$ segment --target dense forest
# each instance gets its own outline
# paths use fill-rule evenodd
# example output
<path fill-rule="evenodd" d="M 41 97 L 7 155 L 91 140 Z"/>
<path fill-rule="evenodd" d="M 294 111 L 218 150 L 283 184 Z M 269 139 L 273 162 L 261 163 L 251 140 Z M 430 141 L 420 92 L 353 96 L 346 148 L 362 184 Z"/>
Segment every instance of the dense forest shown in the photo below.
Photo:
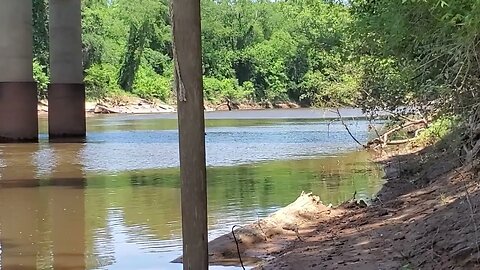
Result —
<path fill-rule="evenodd" d="M 305 0 L 299 1 L 254 1 L 248 0 L 230 1 L 202 0 L 202 21 L 205 100 L 213 103 L 220 102 L 226 97 L 242 101 L 294 101 L 309 105 L 325 105 L 334 102 L 349 104 L 353 102 L 359 83 L 361 71 L 357 61 L 352 57 L 355 49 L 352 31 L 353 21 L 349 6 L 329 2 Z M 85 79 L 89 98 L 102 98 L 106 96 L 131 94 L 149 99 L 154 98 L 169 102 L 172 97 L 172 41 L 169 17 L 169 2 L 164 0 L 84 0 L 83 5 L 83 44 Z M 40 94 L 44 96 L 48 78 L 48 0 L 34 0 L 35 56 L 35 74 L 41 88 Z"/>
<path fill-rule="evenodd" d="M 353 105 L 372 111 L 382 109 L 415 108 L 420 113 L 459 115 L 468 113 L 478 101 L 477 89 L 479 82 L 480 63 L 479 59 L 480 3 L 475 0 L 354 0 L 349 1 L 317 0 L 201 0 L 204 84 L 206 102 L 218 103 L 227 98 L 243 101 L 292 101 L 311 106 Z M 84 0 L 83 4 L 83 46 L 85 79 L 88 97 L 94 99 L 118 95 L 135 95 L 148 99 L 159 99 L 166 102 L 173 101 L 172 80 L 172 42 L 168 0 Z M 34 0 L 34 64 L 35 76 L 41 88 L 40 95 L 44 96 L 48 78 L 48 0 Z"/>

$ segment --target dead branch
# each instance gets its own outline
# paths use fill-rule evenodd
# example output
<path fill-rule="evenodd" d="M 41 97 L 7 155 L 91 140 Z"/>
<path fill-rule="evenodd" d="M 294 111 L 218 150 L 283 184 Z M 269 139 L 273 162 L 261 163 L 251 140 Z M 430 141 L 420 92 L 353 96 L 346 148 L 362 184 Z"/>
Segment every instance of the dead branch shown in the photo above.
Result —
<path fill-rule="evenodd" d="M 418 119 L 420 120 L 415 120 L 407 122 L 401 125 L 386 132 L 382 135 L 383 138 L 387 137 L 396 132 L 406 128 L 414 125 L 421 124 L 427 125 L 428 123 L 426 119 Z M 384 141 L 386 141 L 385 139 Z"/>
<path fill-rule="evenodd" d="M 111 108 L 108 108 L 107 106 L 99 104 L 97 104 L 94 110 L 94 113 L 101 114 L 119 113 L 119 111 Z"/>
<path fill-rule="evenodd" d="M 411 142 L 415 140 L 415 138 L 411 138 L 409 139 L 395 140 L 391 141 L 387 141 L 386 144 L 387 145 L 399 145 Z"/>
<path fill-rule="evenodd" d="M 425 119 L 419 119 L 417 120 L 413 120 L 409 122 L 406 122 L 399 126 L 393 128 L 387 131 L 380 136 L 370 141 L 368 144 L 369 145 L 381 144 L 382 146 L 393 145 L 398 145 L 408 143 L 413 141 L 424 128 L 420 128 L 415 131 L 415 134 L 413 138 L 398 140 L 389 141 L 388 137 L 397 132 L 411 126 L 422 124 L 423 126 L 427 126 L 429 122 Z"/>
<path fill-rule="evenodd" d="M 342 116 L 338 108 L 336 108 L 336 112 L 339 117 L 339 119 L 352 139 L 358 144 L 364 148 L 368 148 L 368 146 L 361 143 L 356 138 L 352 133 L 349 128 L 344 121 Z"/>

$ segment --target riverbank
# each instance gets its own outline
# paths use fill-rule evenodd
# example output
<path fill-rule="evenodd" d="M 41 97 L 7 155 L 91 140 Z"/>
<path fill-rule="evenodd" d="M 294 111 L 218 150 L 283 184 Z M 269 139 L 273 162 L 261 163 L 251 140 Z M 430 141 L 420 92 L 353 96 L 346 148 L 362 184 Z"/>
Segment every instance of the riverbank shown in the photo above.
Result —
<path fill-rule="evenodd" d="M 93 114 L 137 114 L 160 113 L 165 113 L 176 112 L 177 109 L 176 104 L 168 104 L 158 100 L 154 101 L 147 100 L 136 97 L 123 97 L 120 99 L 105 99 L 101 101 L 87 101 L 85 104 L 86 113 Z M 257 103 L 253 102 L 239 103 L 233 102 L 218 104 L 214 104 L 206 102 L 205 105 L 205 111 L 217 111 L 240 110 L 273 109 L 273 108 L 280 109 L 300 108 L 300 105 L 292 102 L 281 102 L 275 103 L 265 102 Z M 48 100 L 41 100 L 38 104 L 38 114 L 48 114 Z"/>
<path fill-rule="evenodd" d="M 480 257 L 479 236 L 478 228 L 480 217 L 477 210 L 480 205 L 480 189 L 477 171 L 461 165 L 461 158 L 449 150 L 431 146 L 426 148 L 395 148 L 377 158 L 385 167 L 387 181 L 375 200 L 367 207 L 363 203 L 349 202 L 313 218 L 308 222 L 303 221 L 294 233 L 277 234 L 262 244 L 264 252 L 260 256 L 263 262 L 254 269 L 414 269 L 478 269 Z M 249 258 L 249 248 L 240 241 L 241 254 Z"/>

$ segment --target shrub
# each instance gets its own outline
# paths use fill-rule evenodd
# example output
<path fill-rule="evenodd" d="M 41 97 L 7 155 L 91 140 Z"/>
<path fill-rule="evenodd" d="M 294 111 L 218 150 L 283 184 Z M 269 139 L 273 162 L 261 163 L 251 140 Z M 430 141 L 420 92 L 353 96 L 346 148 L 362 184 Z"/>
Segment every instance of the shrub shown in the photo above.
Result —
<path fill-rule="evenodd" d="M 253 93 L 254 88 L 252 83 L 248 81 L 244 82 L 241 87 L 236 79 L 220 79 L 208 77 L 204 77 L 203 81 L 204 83 L 204 87 L 205 99 L 211 102 L 220 102 L 226 98 L 233 100 L 242 101 L 244 100 Z"/>
<path fill-rule="evenodd" d="M 457 122 L 456 120 L 450 117 L 442 117 L 434 121 L 428 128 L 427 128 L 419 134 L 418 138 L 418 142 L 426 145 L 435 143 L 450 133 L 451 133 Z"/>
<path fill-rule="evenodd" d="M 117 83 L 117 70 L 114 65 L 108 64 L 95 64 L 86 70 L 85 82 L 87 99 L 101 99 L 106 97 L 111 93 L 118 92 L 120 89 Z"/>
<path fill-rule="evenodd" d="M 38 91 L 38 95 L 39 99 L 45 99 L 47 96 L 47 90 L 49 82 L 49 77 L 45 71 L 46 67 L 41 65 L 36 59 L 33 62 L 33 77 L 35 81 L 37 84 Z"/>
<path fill-rule="evenodd" d="M 163 101 L 167 101 L 171 97 L 172 89 L 172 79 L 162 76 L 158 74 L 150 67 L 141 66 L 137 72 L 133 86 L 133 93 L 138 96 L 145 99 L 159 99 Z"/>

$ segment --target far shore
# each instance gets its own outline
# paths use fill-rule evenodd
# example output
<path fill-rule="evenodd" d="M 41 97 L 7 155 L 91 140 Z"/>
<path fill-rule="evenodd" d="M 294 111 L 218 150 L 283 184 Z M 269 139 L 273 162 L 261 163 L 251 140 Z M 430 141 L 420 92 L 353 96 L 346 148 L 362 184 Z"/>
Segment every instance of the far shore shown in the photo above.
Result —
<path fill-rule="evenodd" d="M 176 112 L 177 110 L 176 104 L 168 104 L 161 102 L 150 101 L 138 98 L 131 98 L 125 102 L 99 101 L 87 101 L 85 104 L 85 109 L 87 114 L 139 114 L 162 113 L 169 113 Z M 291 109 L 300 108 L 299 104 L 291 102 L 282 102 L 271 104 L 273 103 L 230 103 L 214 104 L 206 103 L 204 107 L 206 112 L 217 111 L 244 110 L 280 109 Z M 38 104 L 38 111 L 39 115 L 44 115 L 48 114 L 48 101 L 40 101 Z"/>

